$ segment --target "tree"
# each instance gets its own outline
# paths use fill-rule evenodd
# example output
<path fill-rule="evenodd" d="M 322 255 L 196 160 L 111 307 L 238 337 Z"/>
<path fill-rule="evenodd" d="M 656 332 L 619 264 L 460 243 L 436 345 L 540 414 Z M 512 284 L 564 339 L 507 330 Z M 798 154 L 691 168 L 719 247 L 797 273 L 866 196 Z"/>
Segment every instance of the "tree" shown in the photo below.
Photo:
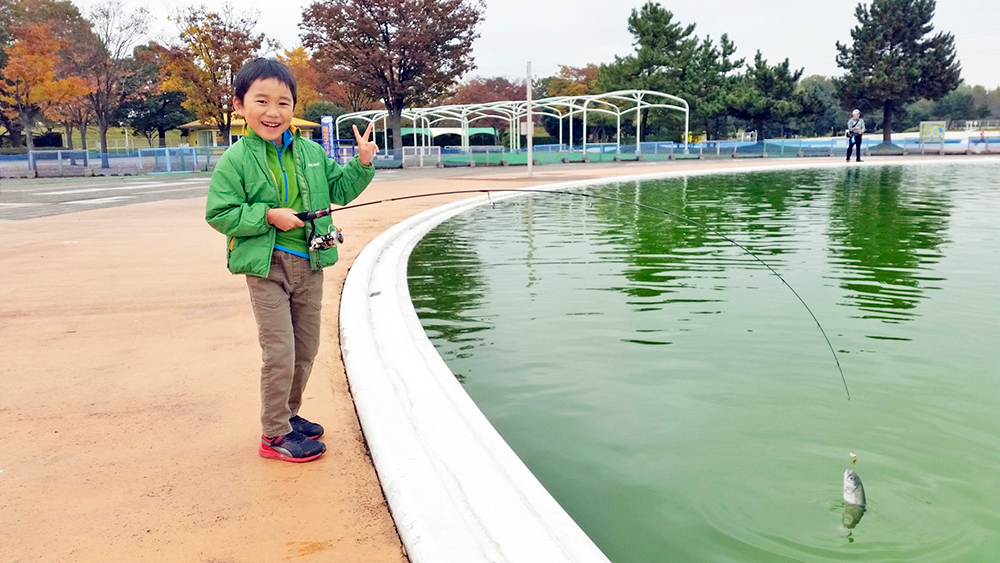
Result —
<path fill-rule="evenodd" d="M 148 10 L 143 6 L 130 13 L 126 13 L 120 0 L 109 0 L 94 7 L 91 13 L 92 29 L 97 38 L 97 44 L 91 53 L 88 63 L 93 92 L 88 96 L 93 116 L 98 123 L 102 168 L 108 168 L 107 130 L 116 120 L 120 107 L 130 94 L 123 88 L 124 80 L 131 73 L 129 57 L 134 44 L 145 34 Z"/>
<path fill-rule="evenodd" d="M 870 9 L 863 4 L 859 4 L 854 12 L 860 24 L 850 32 L 854 43 L 849 46 L 837 42 L 837 65 L 847 70 L 845 75 L 834 80 L 844 106 L 866 106 L 862 109 L 881 108 L 883 113 L 883 143 L 891 143 L 893 116 L 911 102 L 920 98 L 938 100 L 960 85 L 960 65 L 956 58 L 953 35 L 940 32 L 930 37 L 933 28 L 931 24 L 936 4 L 934 0 L 873 0 Z"/>
<path fill-rule="evenodd" d="M 452 88 L 448 95 L 439 100 L 438 104 L 447 105 L 485 103 L 498 101 L 525 100 L 526 90 L 524 81 L 512 81 L 504 77 L 499 76 L 490 78 L 475 77 L 463 83 L 458 84 Z M 482 117 L 474 121 L 475 126 L 492 127 L 496 132 L 496 139 L 501 139 L 510 127 L 510 120 L 509 116 L 487 111 L 482 115 L 493 115 L 489 117 Z M 459 123 L 455 121 L 452 126 L 458 127 Z"/>
<path fill-rule="evenodd" d="M 987 116 L 994 119 L 1000 118 L 1000 87 L 988 92 L 982 85 L 977 85 L 972 88 L 972 95 L 976 103 L 987 108 L 988 113 Z"/>
<path fill-rule="evenodd" d="M 90 90 L 89 85 L 86 93 L 79 97 L 67 100 L 59 104 L 53 105 L 44 110 L 45 115 L 54 121 L 63 125 L 66 131 L 67 139 L 67 147 L 70 151 L 74 149 L 72 136 L 74 127 L 81 131 L 81 150 L 88 151 L 87 138 L 88 125 L 92 117 L 90 106 L 87 97 Z"/>
<path fill-rule="evenodd" d="M 801 100 L 797 92 L 797 85 L 804 69 L 792 72 L 787 58 L 781 63 L 770 67 L 759 51 L 755 55 L 754 62 L 740 79 L 737 87 L 731 96 L 730 112 L 737 117 L 753 122 L 758 133 L 758 139 L 763 139 L 766 135 L 765 125 L 769 125 L 773 122 L 780 122 L 800 112 L 802 108 Z"/>
<path fill-rule="evenodd" d="M 602 68 L 592 63 L 582 67 L 576 67 L 561 65 L 558 74 L 542 79 L 540 86 L 534 89 L 544 92 L 539 97 L 579 96 L 598 93 L 604 91 L 598 83 Z M 596 111 L 588 114 L 588 131 L 583 131 L 583 118 L 579 114 L 571 118 L 561 119 L 547 115 L 540 117 L 541 125 L 548 134 L 555 138 L 569 138 L 569 132 L 573 133 L 572 143 L 593 131 L 599 139 L 616 126 L 616 120 L 606 114 Z M 565 114 L 571 109 L 567 106 L 559 106 L 559 110 Z M 573 125 L 571 128 L 568 119 L 572 119 Z M 590 107 L 600 109 L 600 105 Z"/>
<path fill-rule="evenodd" d="M 342 84 L 332 80 L 328 80 L 323 90 L 324 97 L 338 105 L 347 108 L 352 112 L 372 110 L 378 108 L 377 99 L 370 92 L 353 84 Z"/>
<path fill-rule="evenodd" d="M 598 79 L 601 68 L 597 65 L 589 64 L 584 67 L 575 67 L 560 65 L 560 70 L 558 74 L 551 77 L 547 84 L 547 95 L 551 97 L 585 95 L 599 92 Z"/>
<path fill-rule="evenodd" d="M 56 67 L 59 51 L 65 43 L 54 37 L 49 26 L 42 23 L 13 29 L 14 43 L 4 50 L 8 62 L 4 70 L 4 79 L 0 84 L 0 99 L 9 106 L 6 110 L 8 117 L 19 119 L 21 126 L 25 133 L 28 150 L 34 150 L 32 130 L 35 119 L 45 107 L 77 98 L 85 94 L 88 88 L 81 77 L 56 78 Z"/>
<path fill-rule="evenodd" d="M 56 65 L 56 77 L 78 76 L 83 74 L 75 64 L 77 60 L 80 46 L 93 41 L 93 35 L 90 31 L 90 25 L 71 2 L 63 0 L 0 0 L 0 76 L 2 76 L 7 56 L 3 48 L 10 47 L 14 40 L 11 30 L 15 28 L 43 24 L 50 28 L 52 36 L 60 41 L 65 41 L 64 47 L 58 53 L 58 61 Z M 19 116 L 12 119 L 7 115 L 16 113 L 6 103 L 0 102 L 0 124 L 7 129 L 14 147 L 20 146 L 22 128 Z"/>
<path fill-rule="evenodd" d="M 146 138 L 152 148 L 154 135 L 158 137 L 160 147 L 166 147 L 165 132 L 194 119 L 195 115 L 183 107 L 185 96 L 181 91 L 162 91 L 161 75 L 164 62 L 161 56 L 163 49 L 154 42 L 147 45 L 136 47 L 130 60 L 130 74 L 125 80 L 125 88 L 130 94 L 129 98 L 120 108 L 119 119 L 135 133 Z"/>
<path fill-rule="evenodd" d="M 217 124 L 221 137 L 228 142 L 232 123 L 234 83 L 236 75 L 245 63 L 259 56 L 266 40 L 269 49 L 276 45 L 271 41 L 267 41 L 264 35 L 254 33 L 258 16 L 254 13 L 236 14 L 228 3 L 220 13 L 209 12 L 203 7 L 191 8 L 172 19 L 180 28 L 181 45 L 162 51 L 166 61 L 164 91 L 180 91 L 186 95 L 184 107 L 194 112 L 201 121 Z"/>
<path fill-rule="evenodd" d="M 730 92 L 735 89 L 740 80 L 737 71 L 744 66 L 744 59 L 734 59 L 736 48 L 734 43 L 730 41 L 727 34 L 723 34 L 717 47 L 709 36 L 704 39 L 695 54 L 690 70 L 685 76 L 681 88 L 682 95 L 686 97 L 691 105 L 690 109 L 692 126 L 702 126 L 711 139 L 718 139 L 726 131 L 721 123 L 728 116 Z"/>
<path fill-rule="evenodd" d="M 835 87 L 831 78 L 818 75 L 813 75 L 802 79 L 799 83 L 799 90 L 802 102 L 802 113 L 797 118 L 800 133 L 808 135 L 822 135 L 843 133 L 843 110 Z"/>
<path fill-rule="evenodd" d="M 315 123 L 320 123 L 322 117 L 329 116 L 335 120 L 340 116 L 349 113 L 347 109 L 332 102 L 324 101 L 319 101 L 310 105 L 303 113 L 302 118 Z"/>
<path fill-rule="evenodd" d="M 977 102 L 971 87 L 967 86 L 961 86 L 937 101 L 934 109 L 935 117 L 949 121 L 958 120 L 976 120 L 984 118 L 991 114 L 987 104 Z"/>
<path fill-rule="evenodd" d="M 718 119 L 725 115 L 728 105 L 728 93 L 737 81 L 733 73 L 744 65 L 743 59 L 733 59 L 737 48 L 724 33 L 717 46 L 709 36 L 702 41 L 694 35 L 695 24 L 685 26 L 674 20 L 673 14 L 657 3 L 649 1 L 640 10 L 633 10 L 627 25 L 635 40 L 636 53 L 625 57 L 616 57 L 615 62 L 601 67 L 596 86 L 599 91 L 630 89 L 653 90 L 681 97 L 688 102 L 693 127 L 702 127 L 717 136 L 719 130 Z M 671 131 L 680 131 L 683 124 L 675 114 L 662 115 L 656 111 L 656 119 L 647 119 L 649 110 L 644 110 L 643 122 L 654 129 L 659 124 Z"/>
<path fill-rule="evenodd" d="M 524 81 L 512 81 L 504 77 L 485 78 L 475 77 L 452 88 L 448 95 L 441 99 L 438 103 L 445 104 L 463 104 L 484 103 L 498 101 L 519 100 L 524 99 L 526 94 Z"/>
<path fill-rule="evenodd" d="M 615 56 L 615 62 L 602 67 L 598 84 L 600 89 L 607 91 L 621 89 L 644 89 L 679 95 L 681 83 L 685 72 L 689 68 L 698 44 L 698 39 L 694 34 L 695 24 L 684 26 L 673 20 L 673 14 L 655 2 L 649 1 L 638 10 L 633 9 L 628 21 L 628 29 L 635 39 L 636 53 L 623 57 Z"/>
<path fill-rule="evenodd" d="M 277 55 L 277 60 L 287 65 L 295 78 L 297 89 L 297 101 L 294 112 L 294 116 L 302 118 L 307 108 L 320 101 L 321 96 L 318 90 L 319 75 L 313 67 L 310 55 L 302 45 L 290 51 L 285 49 L 283 53 Z"/>
<path fill-rule="evenodd" d="M 123 116 L 125 124 L 135 133 L 146 138 L 151 148 L 153 145 L 153 136 L 158 137 L 158 147 L 166 147 L 166 132 L 194 119 L 194 114 L 183 107 L 184 93 L 172 91 L 150 96 L 128 102 L 123 108 L 127 113 Z"/>
<path fill-rule="evenodd" d="M 394 149 L 402 147 L 401 116 L 403 109 L 413 104 L 431 102 L 444 94 L 455 79 L 473 68 L 472 43 L 478 36 L 475 29 L 483 18 L 485 7 L 481 0 L 341 0 L 327 0 L 314 3 L 303 11 L 303 44 L 313 49 L 333 74 L 332 78 L 363 91 L 383 101 L 388 113 Z"/>

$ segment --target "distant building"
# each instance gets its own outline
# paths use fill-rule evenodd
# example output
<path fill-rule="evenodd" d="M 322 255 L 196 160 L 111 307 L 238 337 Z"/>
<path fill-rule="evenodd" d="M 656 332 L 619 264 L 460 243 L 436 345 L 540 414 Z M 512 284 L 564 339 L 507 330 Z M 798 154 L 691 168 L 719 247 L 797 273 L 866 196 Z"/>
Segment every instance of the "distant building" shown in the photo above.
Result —
<path fill-rule="evenodd" d="M 227 146 L 236 142 L 243 134 L 245 123 L 243 119 L 233 116 L 229 142 L 224 142 L 219 133 L 218 126 L 213 122 L 193 121 L 178 127 L 184 137 L 188 137 L 188 143 L 192 146 Z M 291 125 L 301 130 L 303 138 L 319 138 L 320 124 L 294 117 Z"/>

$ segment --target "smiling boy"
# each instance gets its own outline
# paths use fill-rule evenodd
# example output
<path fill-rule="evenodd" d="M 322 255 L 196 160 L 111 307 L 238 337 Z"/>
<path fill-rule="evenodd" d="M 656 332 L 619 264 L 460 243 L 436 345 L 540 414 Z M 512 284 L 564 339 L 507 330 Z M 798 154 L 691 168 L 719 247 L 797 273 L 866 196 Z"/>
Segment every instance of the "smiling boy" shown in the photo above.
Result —
<path fill-rule="evenodd" d="M 317 440 L 324 432 L 322 426 L 299 416 L 303 393 L 319 348 L 323 277 L 322 268 L 337 262 L 337 248 L 310 249 L 306 225 L 295 215 L 304 211 L 328 208 L 331 204 L 346 205 L 363 191 L 375 175 L 371 162 L 379 147 L 369 141 L 371 124 L 362 137 L 354 127 L 359 154 L 343 167 L 328 158 L 322 146 L 302 137 L 291 124 L 297 95 L 295 79 L 287 66 L 275 60 L 259 58 L 246 64 L 235 77 L 234 109 L 246 121 L 246 134 L 223 154 L 213 172 L 206 205 L 206 219 L 211 226 L 227 236 L 227 265 L 232 274 L 245 274 L 262 350 L 261 384 L 261 418 L 262 432 L 259 454 L 264 457 L 299 462 L 314 460 L 325 452 L 325 445 Z M 334 228 L 329 216 L 315 219 L 309 232 L 326 233 Z"/>

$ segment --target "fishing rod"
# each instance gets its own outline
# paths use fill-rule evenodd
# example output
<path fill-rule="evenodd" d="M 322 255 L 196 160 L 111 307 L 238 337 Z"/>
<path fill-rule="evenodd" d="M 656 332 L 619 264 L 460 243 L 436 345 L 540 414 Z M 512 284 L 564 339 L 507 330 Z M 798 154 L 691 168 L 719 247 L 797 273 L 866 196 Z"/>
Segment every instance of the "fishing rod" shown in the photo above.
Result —
<path fill-rule="evenodd" d="M 761 264 L 774 275 L 791 291 L 813 319 L 824 338 L 834 359 L 842 380 L 849 401 L 850 394 L 847 382 L 836 352 L 825 330 L 816 316 L 800 294 L 770 265 L 749 249 L 711 226 L 679 214 L 649 205 L 608 196 L 563 190 L 548 190 L 524 188 L 500 188 L 498 189 L 479 189 L 457 190 L 394 197 L 342 207 L 318 210 L 296 214 L 301 220 L 308 221 L 337 212 L 392 202 L 437 196 L 482 193 L 488 196 L 492 193 L 509 192 L 570 195 L 625 204 L 652 211 L 658 212 L 675 219 L 680 220 L 705 230 L 725 240 L 743 251 Z"/>

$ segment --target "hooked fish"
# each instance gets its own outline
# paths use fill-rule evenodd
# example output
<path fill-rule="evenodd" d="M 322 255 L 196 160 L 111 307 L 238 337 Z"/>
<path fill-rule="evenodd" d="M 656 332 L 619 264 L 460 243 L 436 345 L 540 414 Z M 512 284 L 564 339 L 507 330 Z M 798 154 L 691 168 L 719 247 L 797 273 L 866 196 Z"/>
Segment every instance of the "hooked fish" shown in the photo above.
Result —
<path fill-rule="evenodd" d="M 866 499 L 864 489 L 861 481 L 859 477 L 853 469 L 847 469 L 844 474 L 843 498 L 846 503 L 863 507 L 866 503 Z"/>

